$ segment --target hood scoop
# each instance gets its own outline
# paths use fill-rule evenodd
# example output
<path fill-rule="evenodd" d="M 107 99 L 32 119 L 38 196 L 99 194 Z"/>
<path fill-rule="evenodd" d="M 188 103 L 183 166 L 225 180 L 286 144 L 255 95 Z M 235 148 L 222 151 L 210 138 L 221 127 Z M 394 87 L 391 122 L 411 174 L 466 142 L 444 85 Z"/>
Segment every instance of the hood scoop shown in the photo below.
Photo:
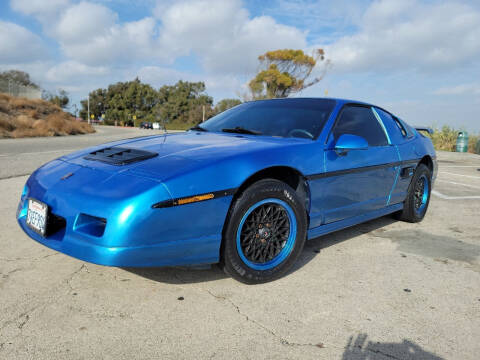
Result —
<path fill-rule="evenodd" d="M 118 166 L 125 165 L 141 161 L 152 158 L 158 156 L 158 153 L 142 150 L 132 148 L 118 147 L 110 147 L 98 150 L 97 150 L 88 154 L 89 155 L 84 156 L 84 159 L 93 161 L 97 161 L 109 164 Z"/>

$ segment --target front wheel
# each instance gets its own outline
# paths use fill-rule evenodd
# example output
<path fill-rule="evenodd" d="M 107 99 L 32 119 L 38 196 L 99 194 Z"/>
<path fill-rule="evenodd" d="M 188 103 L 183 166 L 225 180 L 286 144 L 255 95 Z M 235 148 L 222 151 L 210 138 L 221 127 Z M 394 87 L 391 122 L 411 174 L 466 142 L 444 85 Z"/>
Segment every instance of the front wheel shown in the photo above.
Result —
<path fill-rule="evenodd" d="M 427 211 L 430 199 L 431 191 L 431 179 L 432 175 L 430 170 L 425 164 L 419 164 L 417 167 L 411 182 L 406 199 L 404 203 L 404 209 L 396 215 L 401 220 L 414 223 L 422 221 Z"/>
<path fill-rule="evenodd" d="M 233 204 L 229 216 L 224 234 L 224 241 L 222 261 L 223 268 L 229 275 L 242 282 L 250 284 L 267 282 L 275 279 L 286 273 L 296 261 L 302 250 L 306 239 L 307 220 L 305 208 L 295 191 L 285 183 L 275 180 L 268 179 L 259 181 L 246 190 Z"/>

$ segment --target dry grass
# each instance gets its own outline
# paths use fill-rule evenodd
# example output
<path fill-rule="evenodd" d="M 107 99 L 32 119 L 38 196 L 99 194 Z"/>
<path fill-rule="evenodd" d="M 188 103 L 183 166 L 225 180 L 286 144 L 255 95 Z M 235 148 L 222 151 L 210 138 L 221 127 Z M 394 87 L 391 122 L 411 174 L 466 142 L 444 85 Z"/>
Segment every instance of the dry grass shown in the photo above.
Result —
<path fill-rule="evenodd" d="M 440 129 L 434 129 L 434 132 L 431 136 L 432 141 L 436 150 L 456 151 L 456 143 L 459 130 L 456 130 L 447 126 L 444 126 Z M 469 142 L 468 151 L 472 153 L 476 153 L 476 147 L 477 143 L 480 139 L 478 135 L 469 134 Z"/>
<path fill-rule="evenodd" d="M 469 136 L 468 151 L 472 153 L 480 154 L 480 136 L 478 135 L 471 135 Z"/>
<path fill-rule="evenodd" d="M 434 133 L 430 136 L 436 150 L 455 151 L 456 146 L 456 142 L 458 131 L 454 130 L 455 129 L 445 126 L 441 129 L 434 129 Z"/>
<path fill-rule="evenodd" d="M 91 133 L 95 131 L 91 126 L 86 123 L 77 121 L 70 115 L 57 106 L 48 102 L 41 100 L 31 100 L 23 98 L 12 97 L 6 94 L 0 93 L 0 138 L 13 138 L 28 137 L 51 136 L 71 135 Z"/>

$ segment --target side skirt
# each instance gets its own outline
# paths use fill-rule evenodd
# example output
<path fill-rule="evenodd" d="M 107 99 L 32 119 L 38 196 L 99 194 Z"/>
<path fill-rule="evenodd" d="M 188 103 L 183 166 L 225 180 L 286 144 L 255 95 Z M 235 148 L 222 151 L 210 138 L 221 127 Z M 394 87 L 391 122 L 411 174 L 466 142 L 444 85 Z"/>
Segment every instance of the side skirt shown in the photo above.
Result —
<path fill-rule="evenodd" d="M 335 222 L 324 225 L 319 226 L 308 230 L 308 240 L 333 232 L 353 226 L 357 225 L 364 222 L 390 214 L 403 209 L 403 202 L 398 204 L 392 205 L 361 215 Z"/>

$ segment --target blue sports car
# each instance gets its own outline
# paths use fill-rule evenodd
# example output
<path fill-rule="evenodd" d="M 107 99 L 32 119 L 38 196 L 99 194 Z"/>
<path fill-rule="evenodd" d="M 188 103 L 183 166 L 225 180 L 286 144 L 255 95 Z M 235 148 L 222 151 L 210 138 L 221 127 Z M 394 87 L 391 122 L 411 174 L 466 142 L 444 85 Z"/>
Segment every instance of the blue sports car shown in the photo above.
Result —
<path fill-rule="evenodd" d="M 217 263 L 232 277 L 246 283 L 266 282 L 285 274 L 299 256 L 306 240 L 392 213 L 400 219 L 411 222 L 421 221 L 426 213 L 437 168 L 435 151 L 429 139 L 386 110 L 366 103 L 338 99 L 304 98 L 290 98 L 249 102 L 234 107 L 183 133 L 147 136 L 108 143 L 64 156 L 42 166 L 31 175 L 24 188 L 17 211 L 18 223 L 27 235 L 46 246 L 79 259 L 98 264 L 123 267 L 166 266 Z"/>

